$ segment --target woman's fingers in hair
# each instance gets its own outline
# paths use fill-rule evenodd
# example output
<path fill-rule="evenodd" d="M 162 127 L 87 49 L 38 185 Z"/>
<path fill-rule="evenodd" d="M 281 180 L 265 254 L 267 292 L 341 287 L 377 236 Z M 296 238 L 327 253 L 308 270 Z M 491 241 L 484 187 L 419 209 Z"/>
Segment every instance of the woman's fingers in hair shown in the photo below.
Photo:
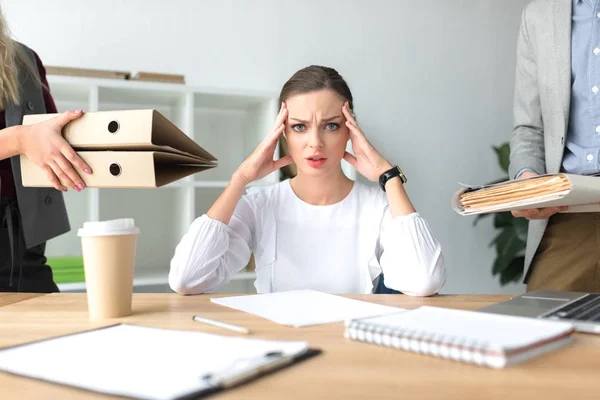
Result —
<path fill-rule="evenodd" d="M 286 105 L 282 101 L 280 109 L 273 126 L 272 128 L 272 132 L 279 128 L 281 124 L 284 124 L 286 120 L 288 115 L 288 111 Z"/>
<path fill-rule="evenodd" d="M 363 132 L 358 127 L 347 120 L 345 124 L 349 129 L 349 134 L 351 141 L 352 139 L 353 144 L 355 143 L 360 146 L 364 146 L 367 141 L 366 137 L 365 137 Z"/>
<path fill-rule="evenodd" d="M 357 127 L 358 126 L 355 119 L 352 111 L 350 109 L 348 100 L 343 104 L 342 111 L 347 121 L 348 121 L 353 125 Z"/>
<path fill-rule="evenodd" d="M 264 140 L 263 143 L 265 146 L 269 146 L 278 140 L 279 136 L 284 132 L 285 128 L 285 122 L 287 118 L 287 110 L 284 103 L 282 103 L 282 107 L 278 115 L 270 133 Z"/>
<path fill-rule="evenodd" d="M 285 129 L 285 124 L 282 123 L 278 126 L 274 127 L 274 129 L 271 133 L 266 139 L 265 143 L 267 146 L 277 141 L 284 131 Z"/>
<path fill-rule="evenodd" d="M 346 118 L 345 125 L 349 128 L 351 137 L 364 137 L 364 134 L 358 126 L 351 111 L 349 107 L 349 103 L 347 101 L 342 108 L 343 113 Z"/>
<path fill-rule="evenodd" d="M 274 130 L 258 145 L 253 154 L 257 154 L 263 157 L 268 156 L 272 158 L 272 156 L 274 153 L 280 136 L 285 128 L 285 124 L 280 124 L 278 127 L 274 127 Z"/>

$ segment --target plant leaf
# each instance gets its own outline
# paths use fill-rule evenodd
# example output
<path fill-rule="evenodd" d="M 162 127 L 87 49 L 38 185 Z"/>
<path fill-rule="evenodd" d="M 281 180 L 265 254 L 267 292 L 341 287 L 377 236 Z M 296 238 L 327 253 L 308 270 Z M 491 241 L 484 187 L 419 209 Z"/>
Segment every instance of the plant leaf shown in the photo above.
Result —
<path fill-rule="evenodd" d="M 503 272 L 512 262 L 516 258 L 521 254 L 526 245 L 526 243 L 518 238 L 511 226 L 511 228 L 504 229 L 496 243 L 497 256 L 494 263 L 492 271 L 494 275 Z"/>
<path fill-rule="evenodd" d="M 477 214 L 473 222 L 473 226 L 474 226 L 482 219 L 488 216 L 492 215 L 494 214 Z"/>
<path fill-rule="evenodd" d="M 514 218 L 510 212 L 497 212 L 499 213 L 495 213 L 494 222 L 494 227 L 497 228 L 502 228 L 510 226 L 514 225 L 513 224 L 513 220 Z"/>
<path fill-rule="evenodd" d="M 511 282 L 519 282 L 523 276 L 524 268 L 524 262 L 525 256 L 519 256 L 521 257 L 514 258 L 504 271 L 500 274 L 500 282 L 502 286 L 503 286 Z"/>
<path fill-rule="evenodd" d="M 527 238 L 528 229 L 529 225 L 529 221 L 524 218 L 515 218 L 513 217 L 512 223 L 515 233 L 519 239 L 525 242 L 526 242 Z"/>
<path fill-rule="evenodd" d="M 496 247 L 498 247 L 497 242 L 501 240 L 506 240 L 505 238 L 504 231 L 499 232 L 489 244 L 490 247 L 495 245 L 496 243 Z"/>
<path fill-rule="evenodd" d="M 502 252 L 504 248 L 506 248 L 510 241 L 513 235 L 510 229 L 502 229 L 500 232 L 493 241 L 492 243 L 495 244 L 497 256 L 499 256 Z"/>
<path fill-rule="evenodd" d="M 496 147 L 492 146 L 496 153 L 498 158 L 498 162 L 503 171 L 504 171 L 508 173 L 508 170 L 510 162 L 510 150 L 509 143 L 507 142 L 505 143 L 504 143 L 498 147 Z"/>

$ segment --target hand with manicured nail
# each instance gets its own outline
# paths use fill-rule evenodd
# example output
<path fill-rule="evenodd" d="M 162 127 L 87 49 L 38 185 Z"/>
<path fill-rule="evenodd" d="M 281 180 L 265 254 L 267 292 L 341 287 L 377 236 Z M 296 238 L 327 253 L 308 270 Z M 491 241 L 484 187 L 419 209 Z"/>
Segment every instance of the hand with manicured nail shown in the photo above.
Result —
<path fill-rule="evenodd" d="M 562 211 L 566 211 L 568 208 L 566 205 L 561 207 L 555 207 L 537 208 L 513 211 L 511 212 L 514 217 L 522 217 L 531 220 L 542 219 L 546 219 L 553 215 Z M 533 177 L 538 176 L 538 174 L 530 171 L 525 171 L 516 179 L 524 179 Z"/>
<path fill-rule="evenodd" d="M 346 125 L 349 129 L 349 135 L 352 145 L 354 155 L 345 151 L 344 159 L 350 163 L 359 173 L 371 181 L 378 182 L 380 176 L 385 172 L 392 168 L 391 163 L 382 156 L 372 145 L 367 139 L 357 123 L 349 107 L 348 102 L 345 102 L 342 108 L 342 112 L 346 119 Z"/>
<path fill-rule="evenodd" d="M 260 179 L 281 168 L 293 163 L 291 156 L 286 156 L 278 160 L 273 160 L 274 154 L 279 138 L 285 130 L 285 123 L 288 113 L 285 103 L 282 103 L 281 108 L 271 131 L 267 137 L 239 167 L 236 174 L 242 178 L 247 184 Z"/>
<path fill-rule="evenodd" d="M 62 130 L 69 122 L 78 118 L 84 113 L 80 110 L 66 112 L 54 118 L 44 122 L 32 125 L 22 126 L 22 131 L 20 139 L 20 153 L 25 155 L 37 165 L 44 169 L 51 183 L 57 190 L 66 191 L 69 186 L 78 192 L 85 188 L 85 184 L 74 167 L 89 174 L 93 173 L 91 169 L 76 153 L 62 135 Z"/>

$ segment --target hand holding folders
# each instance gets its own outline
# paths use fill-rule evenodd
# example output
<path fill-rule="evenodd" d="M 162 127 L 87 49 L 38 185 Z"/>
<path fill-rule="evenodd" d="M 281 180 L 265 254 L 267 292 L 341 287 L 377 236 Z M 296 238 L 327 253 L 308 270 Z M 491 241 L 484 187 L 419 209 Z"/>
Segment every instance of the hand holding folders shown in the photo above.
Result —
<path fill-rule="evenodd" d="M 600 176 L 585 176 L 560 173 L 542 175 L 524 179 L 508 181 L 496 184 L 479 186 L 464 187 L 455 194 L 452 199 L 453 210 L 462 215 L 471 215 L 505 211 L 524 210 L 534 208 L 559 207 L 569 206 L 567 212 L 595 212 L 600 211 Z"/>
<path fill-rule="evenodd" d="M 217 159 L 201 147 L 155 109 L 141 110 L 108 111 L 86 113 L 79 118 L 68 123 L 62 130 L 65 139 L 92 170 L 92 174 L 79 173 L 87 187 L 149 188 L 162 186 L 197 172 L 216 167 Z M 28 187 L 53 186 L 43 169 L 26 156 L 22 155 L 20 164 L 23 186 Z M 38 114 L 24 116 L 23 125 L 30 125 L 54 118 L 58 114 Z"/>
<path fill-rule="evenodd" d="M 85 188 L 84 182 L 76 170 L 89 174 L 93 171 L 76 153 L 62 136 L 62 131 L 65 125 L 82 116 L 82 110 L 75 110 L 58 114 L 54 117 L 36 124 L 32 124 L 21 130 L 20 139 L 20 153 L 30 160 L 45 172 L 47 179 L 54 188 L 61 191 L 67 191 L 68 187 L 78 192 Z"/>
<path fill-rule="evenodd" d="M 542 219 L 546 219 L 553 215 L 562 211 L 567 211 L 569 206 L 562 206 L 560 207 L 553 207 L 533 208 L 522 210 L 515 210 L 511 211 L 512 217 L 520 218 L 524 218 L 530 220 Z M 521 179 L 530 178 L 539 175 L 532 171 L 524 171 L 515 179 Z"/>

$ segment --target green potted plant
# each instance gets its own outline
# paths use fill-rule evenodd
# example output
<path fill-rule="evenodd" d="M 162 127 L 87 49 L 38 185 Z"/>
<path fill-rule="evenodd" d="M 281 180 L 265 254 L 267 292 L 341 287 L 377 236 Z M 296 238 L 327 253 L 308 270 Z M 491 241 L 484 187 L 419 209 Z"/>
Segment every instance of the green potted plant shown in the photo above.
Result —
<path fill-rule="evenodd" d="M 519 282 L 523 275 L 524 269 L 524 257 L 526 244 L 528 225 L 528 221 L 523 218 L 514 218 L 510 212 L 496 212 L 498 213 L 483 214 L 477 215 L 473 224 L 476 225 L 480 220 L 489 216 L 493 216 L 493 221 L 497 234 L 488 246 L 495 247 L 496 253 L 496 257 L 493 264 L 492 271 L 493 276 L 499 275 L 500 284 L 505 285 L 511 282 Z M 491 183 L 499 183 L 509 180 L 508 171 L 510 150 L 509 143 L 505 143 L 497 147 L 492 147 L 496 153 L 500 167 L 507 175 Z"/>

